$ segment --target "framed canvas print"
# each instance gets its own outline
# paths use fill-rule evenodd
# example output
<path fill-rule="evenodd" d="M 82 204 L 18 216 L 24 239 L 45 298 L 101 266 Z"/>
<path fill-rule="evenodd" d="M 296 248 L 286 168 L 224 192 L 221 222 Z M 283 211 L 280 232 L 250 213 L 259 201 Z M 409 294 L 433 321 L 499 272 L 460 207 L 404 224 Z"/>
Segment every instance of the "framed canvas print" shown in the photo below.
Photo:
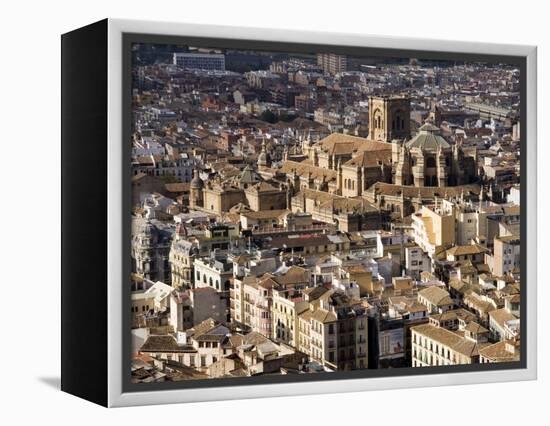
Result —
<path fill-rule="evenodd" d="M 118 406 L 535 379 L 536 373 L 536 51 L 535 47 L 117 20 L 107 19 L 62 35 L 62 390 L 103 405 Z"/>

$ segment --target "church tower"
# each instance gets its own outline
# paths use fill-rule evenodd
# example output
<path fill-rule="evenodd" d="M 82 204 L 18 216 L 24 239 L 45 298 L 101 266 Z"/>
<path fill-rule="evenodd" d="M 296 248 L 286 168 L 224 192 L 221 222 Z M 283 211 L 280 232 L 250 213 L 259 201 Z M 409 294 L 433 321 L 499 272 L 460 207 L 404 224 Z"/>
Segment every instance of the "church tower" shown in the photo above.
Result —
<path fill-rule="evenodd" d="M 191 208 L 203 207 L 203 194 L 204 184 L 202 180 L 199 175 L 199 171 L 196 168 L 194 171 L 194 177 L 190 184 L 190 195 L 189 204 Z"/>
<path fill-rule="evenodd" d="M 373 96 L 369 98 L 369 139 L 386 142 L 390 142 L 395 139 L 408 139 L 410 136 L 410 98 L 398 96 Z"/>
<path fill-rule="evenodd" d="M 268 155 L 267 153 L 265 139 L 262 142 L 261 152 L 260 153 L 257 160 L 257 164 L 259 169 L 265 168 L 269 166 Z"/>

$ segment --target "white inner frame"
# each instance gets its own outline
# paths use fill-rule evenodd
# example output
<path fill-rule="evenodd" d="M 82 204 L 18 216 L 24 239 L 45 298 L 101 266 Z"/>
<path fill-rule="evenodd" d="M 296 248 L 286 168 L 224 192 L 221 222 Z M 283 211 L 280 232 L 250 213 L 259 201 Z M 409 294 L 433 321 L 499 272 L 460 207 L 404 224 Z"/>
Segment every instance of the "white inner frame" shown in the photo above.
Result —
<path fill-rule="evenodd" d="M 536 315 L 537 253 L 537 217 L 536 98 L 536 47 L 530 46 L 430 40 L 410 38 L 390 37 L 268 29 L 109 19 L 108 32 L 108 316 L 108 406 L 123 406 L 220 400 L 376 390 L 430 386 L 533 380 L 537 377 Z M 122 135 L 122 33 L 130 33 L 269 41 L 394 49 L 398 46 L 403 49 L 412 50 L 481 54 L 495 54 L 527 57 L 527 86 L 526 123 L 520 123 L 525 127 L 527 137 L 526 152 L 528 168 L 522 171 L 523 177 L 521 184 L 526 186 L 528 203 L 526 216 L 520 219 L 527 221 L 527 265 L 522 265 L 527 271 L 530 283 L 522 283 L 526 287 L 527 301 L 526 312 L 522 312 L 529 326 L 527 337 L 527 368 L 489 371 L 390 377 L 384 377 L 260 385 L 247 385 L 245 380 L 242 386 L 127 392 L 122 392 L 122 349 L 121 310 L 122 302 L 120 284 L 123 246 L 121 225 L 123 213 L 120 209 L 123 188 L 121 167 L 123 155 L 121 139 Z"/>

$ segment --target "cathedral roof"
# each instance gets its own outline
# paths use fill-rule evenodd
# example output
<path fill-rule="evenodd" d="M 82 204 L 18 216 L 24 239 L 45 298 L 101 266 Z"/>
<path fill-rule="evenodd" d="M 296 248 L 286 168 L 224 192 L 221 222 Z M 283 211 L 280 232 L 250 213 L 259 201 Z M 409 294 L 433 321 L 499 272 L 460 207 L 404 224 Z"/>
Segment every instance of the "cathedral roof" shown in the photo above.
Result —
<path fill-rule="evenodd" d="M 440 187 L 419 187 L 403 185 L 399 185 L 382 182 L 377 182 L 369 187 L 368 192 L 375 192 L 382 195 L 393 196 L 399 196 L 403 195 L 408 198 L 412 198 L 420 196 L 423 198 L 428 198 L 441 197 L 446 198 L 459 196 L 463 191 L 466 195 L 470 193 L 479 194 L 480 190 L 479 184 L 470 184 L 458 186 Z"/>
<path fill-rule="evenodd" d="M 247 189 L 247 192 L 259 192 L 257 193 L 266 192 L 270 192 L 279 191 L 279 188 L 276 187 L 267 182 L 263 181 L 262 181 Z"/>
<path fill-rule="evenodd" d="M 332 180 L 336 180 L 336 171 L 334 170 L 318 167 L 308 163 L 291 161 L 285 161 L 280 169 L 280 173 L 291 174 L 294 170 L 298 176 L 308 176 L 309 173 L 311 173 L 311 177 L 316 180 L 320 180 L 324 177 L 327 182 Z"/>
<path fill-rule="evenodd" d="M 315 201 L 315 205 L 323 209 L 332 209 L 333 212 L 372 212 L 378 209 L 364 198 L 350 198 L 322 191 L 318 191 L 310 189 L 302 189 L 295 197 L 299 198 L 305 196 L 305 198 Z"/>
<path fill-rule="evenodd" d="M 428 151 L 436 151 L 440 149 L 445 149 L 450 148 L 450 144 L 441 136 L 439 128 L 429 123 L 427 123 L 420 127 L 418 133 L 414 138 L 405 143 L 408 148 L 421 148 Z"/>
<path fill-rule="evenodd" d="M 381 150 L 373 152 L 369 151 L 364 151 L 359 154 L 355 156 L 351 159 L 344 163 L 345 166 L 372 167 L 377 167 L 381 164 L 391 164 L 392 155 L 391 150 Z"/>
<path fill-rule="evenodd" d="M 318 144 L 323 151 L 328 153 L 331 155 L 339 155 L 352 154 L 357 152 L 366 151 L 391 150 L 391 144 L 386 143 L 340 133 L 333 133 L 322 140 Z"/>

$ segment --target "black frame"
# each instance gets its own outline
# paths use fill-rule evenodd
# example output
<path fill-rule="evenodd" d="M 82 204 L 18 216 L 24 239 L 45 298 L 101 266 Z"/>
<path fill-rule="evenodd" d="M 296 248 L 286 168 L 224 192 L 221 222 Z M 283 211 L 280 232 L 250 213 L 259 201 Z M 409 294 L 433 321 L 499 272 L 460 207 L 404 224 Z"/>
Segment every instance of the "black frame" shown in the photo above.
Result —
<path fill-rule="evenodd" d="M 62 56 L 61 61 L 61 119 L 61 230 L 61 389 L 70 393 L 103 405 L 107 405 L 108 353 L 107 329 L 108 325 L 107 294 L 108 285 L 107 270 L 107 195 L 108 181 L 107 177 L 108 121 L 107 103 L 108 55 L 108 20 L 103 20 L 63 35 L 61 39 Z M 88 212 L 85 222 L 81 218 L 82 212 Z"/>
<path fill-rule="evenodd" d="M 126 392 L 239 386 L 248 385 L 358 379 L 381 377 L 426 375 L 427 374 L 446 374 L 495 370 L 523 369 L 527 367 L 527 315 L 522 315 L 520 326 L 521 339 L 520 343 L 521 359 L 516 362 L 414 368 L 408 367 L 389 369 L 366 369 L 322 374 L 294 375 L 272 375 L 241 378 L 224 378 L 141 384 L 130 383 L 131 343 L 130 326 L 131 322 L 130 307 L 131 295 L 129 279 L 131 269 L 130 244 L 131 191 L 130 148 L 123 150 L 123 195 L 122 212 L 128 212 L 128 219 L 123 221 L 123 259 L 127 259 L 123 266 L 122 283 L 128 283 L 122 287 L 123 337 L 123 365 L 122 390 Z M 517 66 L 520 70 L 521 85 L 520 90 L 520 169 L 523 176 L 526 169 L 526 111 L 527 99 L 526 80 L 527 58 L 522 56 L 492 55 L 480 54 L 373 48 L 354 46 L 339 46 L 236 39 L 174 36 L 131 33 L 122 33 L 123 50 L 123 79 L 122 83 L 123 127 L 122 141 L 125 145 L 130 140 L 132 117 L 131 99 L 132 83 L 132 44 L 139 43 L 186 45 L 223 49 L 252 50 L 292 53 L 334 53 L 355 56 L 369 56 L 395 58 L 415 58 L 429 60 L 450 60 L 474 62 L 499 63 Z M 527 207 L 526 190 L 525 185 L 520 185 L 520 231 L 522 236 L 521 249 L 521 282 L 526 284 L 527 232 L 526 211 Z M 526 312 L 527 302 L 526 285 L 520 287 L 520 310 Z"/>

